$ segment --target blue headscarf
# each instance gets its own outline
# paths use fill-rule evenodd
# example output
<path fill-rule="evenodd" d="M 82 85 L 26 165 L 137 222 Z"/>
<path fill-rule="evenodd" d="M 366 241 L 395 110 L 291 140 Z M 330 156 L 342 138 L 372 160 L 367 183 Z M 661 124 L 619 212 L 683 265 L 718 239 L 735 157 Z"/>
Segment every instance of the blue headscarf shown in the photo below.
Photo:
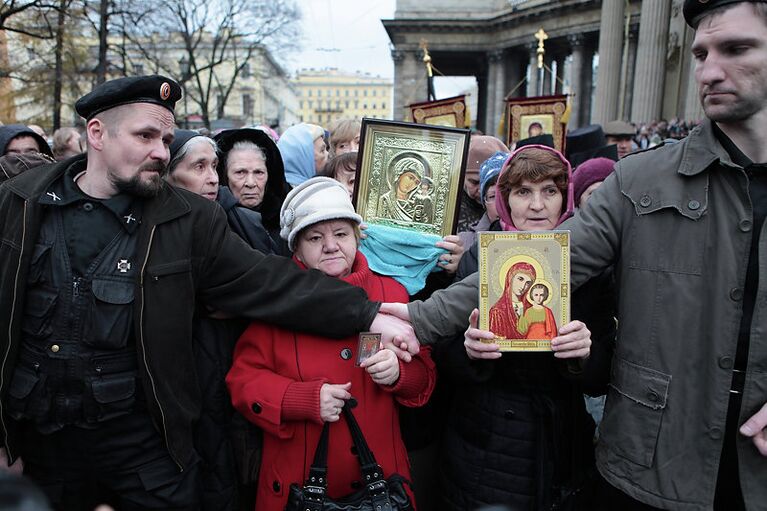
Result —
<path fill-rule="evenodd" d="M 288 183 L 294 187 L 315 176 L 316 172 L 314 154 L 314 140 L 311 129 L 306 123 L 301 123 L 287 129 L 282 135 L 277 143 L 282 157 L 285 169 L 285 177 Z"/>
<path fill-rule="evenodd" d="M 489 158 L 482 163 L 480 167 L 480 198 L 484 201 L 486 192 L 488 187 L 488 182 L 493 178 L 498 176 L 504 164 L 510 153 L 501 151 L 497 151 Z"/>

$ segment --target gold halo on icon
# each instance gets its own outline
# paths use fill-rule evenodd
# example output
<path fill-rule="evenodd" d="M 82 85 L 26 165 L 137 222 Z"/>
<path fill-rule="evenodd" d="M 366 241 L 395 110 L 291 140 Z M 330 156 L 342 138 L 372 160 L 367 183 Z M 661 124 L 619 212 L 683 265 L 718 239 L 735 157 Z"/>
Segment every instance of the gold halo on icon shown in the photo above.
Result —
<path fill-rule="evenodd" d="M 499 274 L 499 281 L 501 293 L 503 293 L 504 287 L 505 289 L 506 276 L 510 268 L 515 264 L 521 262 L 525 262 L 531 264 L 535 270 L 536 274 L 536 282 L 544 275 L 543 268 L 537 260 L 527 255 L 516 255 L 506 260 L 501 267 Z"/>

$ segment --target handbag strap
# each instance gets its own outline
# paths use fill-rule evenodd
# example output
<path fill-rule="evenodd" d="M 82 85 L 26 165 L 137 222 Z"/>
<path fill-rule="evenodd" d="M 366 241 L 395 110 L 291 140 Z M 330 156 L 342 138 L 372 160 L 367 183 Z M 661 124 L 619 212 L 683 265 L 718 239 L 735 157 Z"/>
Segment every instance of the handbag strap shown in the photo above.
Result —
<path fill-rule="evenodd" d="M 330 423 L 325 422 L 317 446 L 308 477 L 304 484 L 303 489 L 305 501 L 304 502 L 306 511 L 322 511 L 323 505 L 327 491 L 327 458 L 329 439 L 329 429 Z"/>

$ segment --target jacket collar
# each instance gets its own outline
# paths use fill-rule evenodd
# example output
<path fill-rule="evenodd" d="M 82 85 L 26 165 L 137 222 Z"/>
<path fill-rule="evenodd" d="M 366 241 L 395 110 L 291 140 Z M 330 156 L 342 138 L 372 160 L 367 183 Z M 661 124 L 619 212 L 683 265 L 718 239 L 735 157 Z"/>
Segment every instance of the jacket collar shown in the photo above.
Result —
<path fill-rule="evenodd" d="M 730 166 L 737 166 L 716 136 L 713 124 L 711 120 L 706 118 L 703 123 L 692 130 L 688 137 L 688 141 L 684 149 L 681 165 L 680 165 L 677 173 L 688 176 L 693 176 L 698 174 L 709 168 L 711 164 L 718 161 L 723 164 Z"/>
<path fill-rule="evenodd" d="M 52 184 L 64 174 L 70 166 L 81 164 L 87 165 L 87 155 L 81 155 L 65 162 L 42 166 L 22 174 L 8 181 L 4 184 L 14 193 L 25 200 L 33 199 L 37 200 L 48 191 Z M 164 182 L 159 194 L 155 197 L 144 201 L 143 220 L 153 225 L 167 222 L 190 212 L 191 207 L 187 199 L 175 188 Z"/>

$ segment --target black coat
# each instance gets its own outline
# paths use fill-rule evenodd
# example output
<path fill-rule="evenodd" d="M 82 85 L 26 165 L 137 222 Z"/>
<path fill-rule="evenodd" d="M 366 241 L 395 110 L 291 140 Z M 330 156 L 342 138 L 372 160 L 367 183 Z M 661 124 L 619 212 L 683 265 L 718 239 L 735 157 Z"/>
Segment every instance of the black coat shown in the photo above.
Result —
<path fill-rule="evenodd" d="M 200 390 L 195 377 L 195 356 L 191 341 L 196 305 L 200 304 L 251 319 L 273 323 L 282 327 L 335 337 L 342 337 L 368 329 L 377 311 L 378 305 L 368 301 L 362 290 L 316 272 L 299 270 L 291 260 L 254 251 L 228 228 L 225 214 L 220 206 L 195 194 L 164 185 L 158 195 L 145 201 L 143 219 L 138 231 L 137 261 L 141 262 L 133 307 L 139 370 L 149 410 L 174 459 L 181 469 L 193 459 L 193 425 L 200 415 Z M 24 173 L 0 185 L 0 331 L 10 334 L 0 336 L 0 396 L 4 396 L 17 358 L 26 278 L 31 255 L 40 225 L 41 206 L 37 201 L 53 182 L 64 174 L 66 167 L 80 158 L 42 167 L 33 173 Z M 16 455 L 15 437 L 0 400 L 0 440 L 13 460 Z"/>
<path fill-rule="evenodd" d="M 490 504 L 504 504 L 515 510 L 586 509 L 594 470 L 593 441 L 594 423 L 586 412 L 581 386 L 575 383 L 580 377 L 577 364 L 558 360 L 548 353 L 505 353 L 501 359 L 492 361 L 473 361 L 468 358 L 461 338 L 436 348 L 433 355 L 440 371 L 440 377 L 451 381 L 455 390 L 443 437 L 442 458 L 439 464 L 444 509 L 458 511 Z M 463 255 L 457 277 L 477 271 L 477 243 Z M 614 323 L 604 321 L 592 336 L 614 336 Z M 500 224 L 495 221 L 490 230 L 500 230 Z M 612 332 L 602 330 L 612 325 Z"/>

